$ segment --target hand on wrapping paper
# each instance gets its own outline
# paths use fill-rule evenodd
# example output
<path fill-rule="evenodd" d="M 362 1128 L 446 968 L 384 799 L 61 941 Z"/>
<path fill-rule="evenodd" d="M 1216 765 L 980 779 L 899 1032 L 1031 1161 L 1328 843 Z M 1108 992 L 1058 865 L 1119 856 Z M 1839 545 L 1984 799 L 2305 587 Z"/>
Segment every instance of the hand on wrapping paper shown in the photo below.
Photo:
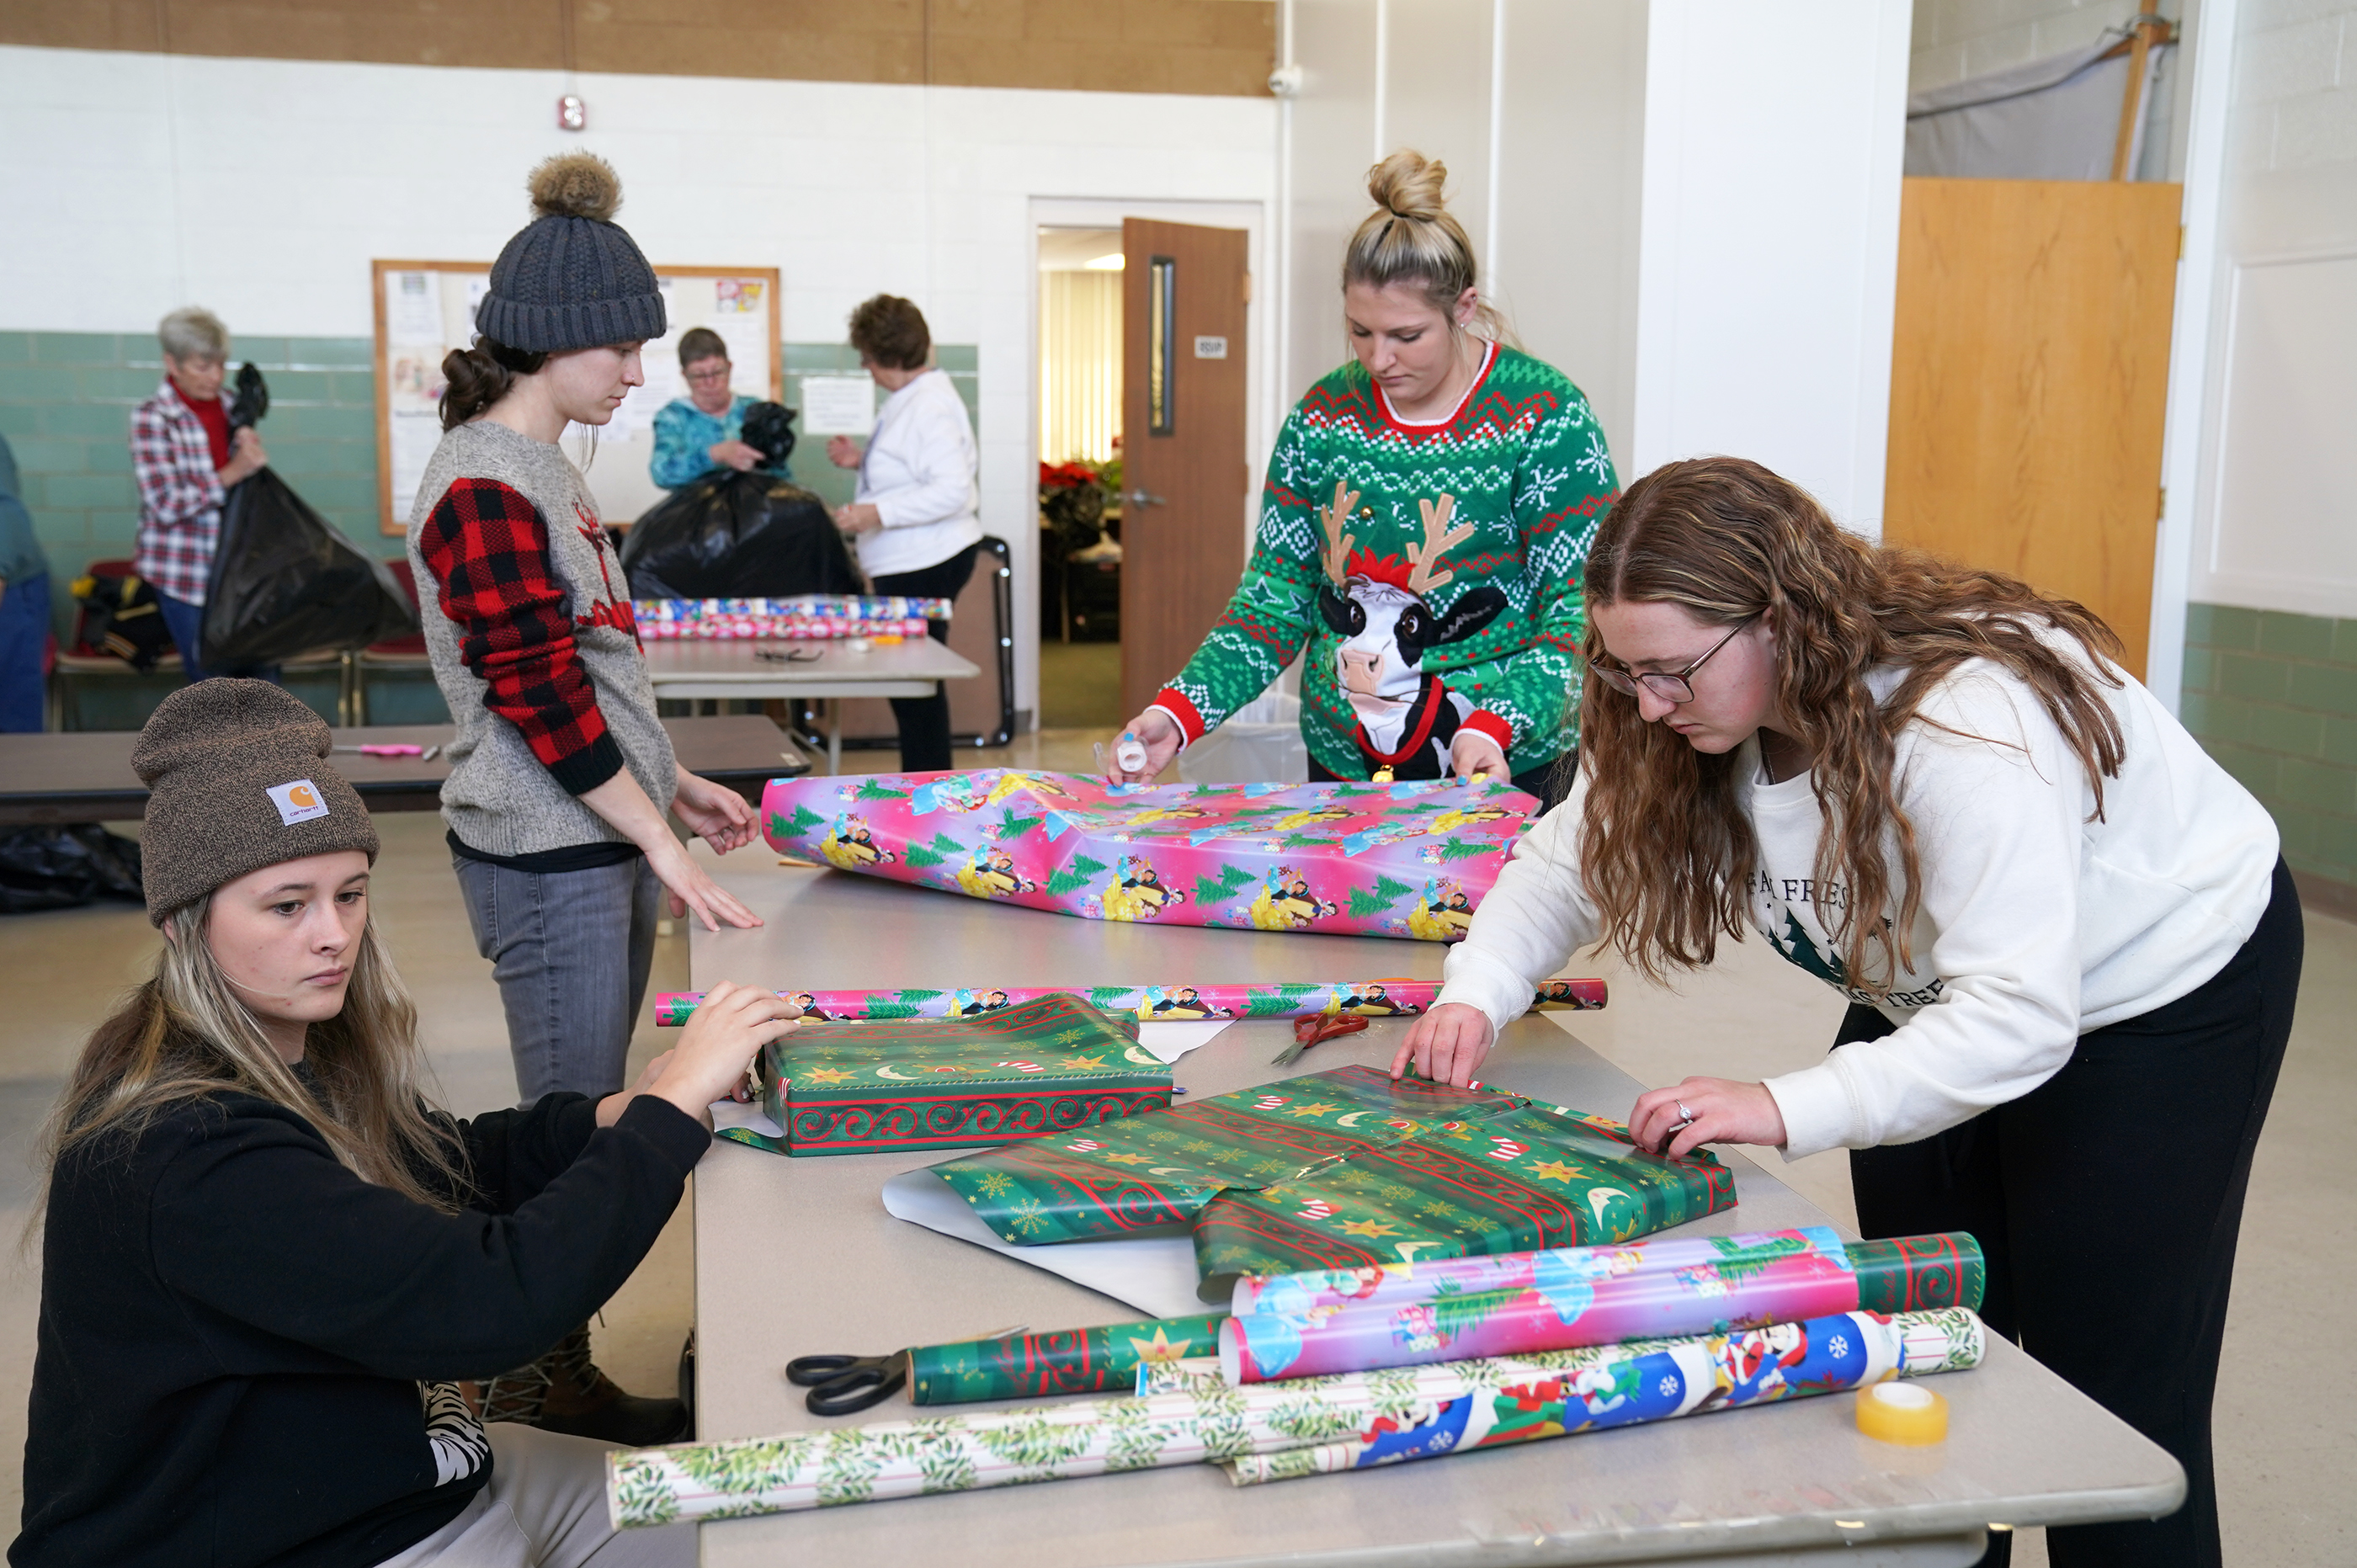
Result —
<path fill-rule="evenodd" d="M 1417 1072 L 1434 1081 L 1467 1088 L 1490 1050 L 1494 1032 L 1488 1017 L 1480 1009 L 1461 1003 L 1443 1003 L 1415 1020 L 1392 1064 L 1391 1078 L 1399 1080 L 1412 1061 Z"/>
<path fill-rule="evenodd" d="M 1457 777 L 1469 779 L 1479 774 L 1485 774 L 1492 780 L 1502 783 L 1512 780 L 1507 757 L 1491 736 L 1480 730 L 1460 729 L 1452 743 L 1450 752 L 1450 767 Z"/>
<path fill-rule="evenodd" d="M 770 991 L 724 982 L 705 993 L 684 1028 L 679 1045 L 652 1066 L 642 1079 L 646 1091 L 666 1100 L 710 1126 L 709 1106 L 732 1095 L 761 1047 L 793 1031 L 801 1010 Z"/>
<path fill-rule="evenodd" d="M 1781 1147 L 1788 1136 L 1779 1106 L 1764 1084 L 1705 1077 L 1688 1077 L 1672 1088 L 1650 1090 L 1637 1101 L 1628 1124 L 1639 1147 L 1675 1158 L 1706 1143 L 1724 1142 Z"/>

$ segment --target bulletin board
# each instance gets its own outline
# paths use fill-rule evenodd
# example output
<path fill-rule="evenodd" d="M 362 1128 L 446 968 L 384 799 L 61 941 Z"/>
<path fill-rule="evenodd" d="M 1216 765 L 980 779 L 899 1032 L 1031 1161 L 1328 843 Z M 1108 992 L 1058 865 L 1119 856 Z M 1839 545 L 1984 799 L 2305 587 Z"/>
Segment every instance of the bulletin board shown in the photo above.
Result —
<path fill-rule="evenodd" d="M 686 392 L 675 352 L 680 336 L 697 326 L 711 328 L 729 345 L 733 391 L 771 400 L 783 397 L 779 306 L 780 273 L 776 268 L 658 266 L 654 270 L 665 300 L 667 332 L 643 349 L 645 385 L 632 391 L 608 424 L 597 430 L 593 456 L 585 426 L 569 427 L 563 445 L 585 475 L 605 521 L 628 523 L 665 497 L 650 477 L 654 413 Z M 472 344 L 475 309 L 489 286 L 490 263 L 378 260 L 371 263 L 381 532 L 393 536 L 405 532 L 419 481 L 440 437 L 441 361 L 448 351 Z"/>

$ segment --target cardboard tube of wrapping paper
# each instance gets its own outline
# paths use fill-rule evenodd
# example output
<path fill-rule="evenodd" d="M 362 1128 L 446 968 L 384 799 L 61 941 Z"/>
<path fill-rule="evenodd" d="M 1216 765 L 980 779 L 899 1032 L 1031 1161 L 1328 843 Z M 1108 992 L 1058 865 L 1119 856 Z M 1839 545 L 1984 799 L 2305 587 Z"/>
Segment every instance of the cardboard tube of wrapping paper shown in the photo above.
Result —
<path fill-rule="evenodd" d="M 1845 1244 L 1828 1227 L 1500 1255 L 1241 1281 L 1234 1295 L 1240 1310 L 1220 1332 L 1223 1375 L 1236 1384 L 1588 1346 L 1803 1320 L 1831 1313 L 1979 1305 L 1984 1282 L 1977 1241 L 1962 1233 Z"/>
<path fill-rule="evenodd" d="M 1707 1336 L 1241 1388 L 1167 1368 L 1152 1376 L 1172 1385 L 1152 1393 L 790 1434 L 777 1437 L 608 1453 L 607 1504 L 616 1528 L 791 1511 L 929 1493 L 966 1490 L 1309 1448 L 1313 1457 L 1297 1467 L 1240 1480 L 1357 1467 L 1452 1451 L 1445 1443 L 1488 1445 L 1855 1388 L 1888 1378 L 1966 1369 L 1980 1363 L 1985 1341 L 1977 1316 L 1964 1308 L 1888 1317 L 1857 1312 L 1734 1336 Z M 1524 1413 L 1551 1401 L 1554 1421 L 1527 1420 Z"/>
<path fill-rule="evenodd" d="M 1224 1313 L 1152 1320 L 1062 1333 L 1028 1335 L 910 1348 L 911 1398 L 918 1405 L 937 1405 L 985 1400 L 1134 1390 L 1140 1367 L 1213 1355 Z"/>
<path fill-rule="evenodd" d="M 1977 1366 L 1985 1352 L 1985 1335 L 1975 1313 L 1959 1308 L 1889 1318 L 1857 1312 L 1761 1328 L 1731 1337 L 1651 1342 L 1592 1349 L 1593 1363 L 1551 1370 L 1463 1399 L 1423 1402 L 1405 1413 L 1387 1412 L 1356 1437 L 1236 1456 L 1224 1462 L 1238 1486 L 1353 1470 L 1784 1400 L 1853 1390 L 1896 1376 L 1910 1377 Z"/>
<path fill-rule="evenodd" d="M 780 991 L 775 993 L 803 1007 L 806 1015 L 836 1020 L 864 1020 L 970 1017 L 1061 992 L 1082 995 L 1102 1012 L 1130 1015 L 1143 1022 L 1240 1018 L 1288 1018 L 1345 1013 L 1376 1016 L 1416 1015 L 1430 1007 L 1441 986 L 1437 982 L 1396 979 L 1368 982 L 1095 987 L 1025 987 L 997 986 L 944 989 Z M 1595 978 L 1546 981 L 1534 995 L 1533 1007 L 1598 1010 L 1608 1004 L 1608 983 Z M 658 993 L 655 1023 L 665 1027 L 683 1025 L 702 998 L 701 992 Z"/>

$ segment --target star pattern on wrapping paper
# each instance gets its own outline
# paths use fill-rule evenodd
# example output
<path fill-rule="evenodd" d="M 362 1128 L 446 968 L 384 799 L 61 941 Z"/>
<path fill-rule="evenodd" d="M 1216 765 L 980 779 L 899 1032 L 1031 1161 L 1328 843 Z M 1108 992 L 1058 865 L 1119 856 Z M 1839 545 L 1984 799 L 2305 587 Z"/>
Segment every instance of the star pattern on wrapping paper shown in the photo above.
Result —
<path fill-rule="evenodd" d="M 1153 1156 L 1133 1153 L 1112 1153 L 1102 1155 L 1103 1163 L 1125 1165 L 1149 1165 L 1153 1163 Z"/>
<path fill-rule="evenodd" d="M 808 1069 L 799 1075 L 810 1081 L 822 1084 L 831 1084 L 845 1081 L 855 1076 L 848 1070 L 823 1068 Z"/>
<path fill-rule="evenodd" d="M 1083 1055 L 1078 1055 L 1061 1059 L 1060 1065 L 1063 1068 L 1072 1069 L 1102 1069 L 1105 1065 L 1103 1058 Z"/>
<path fill-rule="evenodd" d="M 1290 1113 L 1298 1118 L 1318 1116 L 1338 1111 L 1340 1107 L 1324 1102 L 1313 1102 L 1290 1107 Z"/>
<path fill-rule="evenodd" d="M 1394 1227 L 1371 1220 L 1344 1221 L 1339 1228 L 1345 1234 L 1370 1240 L 1391 1236 L 1396 1233 Z"/>
<path fill-rule="evenodd" d="M 1014 1184 L 1010 1178 L 1000 1173 L 991 1173 L 984 1176 L 977 1182 L 978 1190 L 985 1196 L 994 1197 L 1002 1196 L 1013 1189 Z"/>
<path fill-rule="evenodd" d="M 1185 1358 L 1188 1347 L 1184 1344 L 1171 1344 L 1165 1327 L 1157 1326 L 1151 1339 L 1130 1337 L 1127 1341 L 1141 1362 L 1156 1367 L 1166 1366 Z"/>
<path fill-rule="evenodd" d="M 1049 1037 L 1049 1044 L 1063 1046 L 1070 1046 L 1077 1044 L 1089 1036 L 1089 1030 L 1080 1027 L 1075 1027 L 1058 1032 Z"/>
<path fill-rule="evenodd" d="M 1558 1161 L 1541 1162 L 1530 1168 L 1530 1174 L 1535 1176 L 1571 1185 L 1579 1179 L 1577 1172 L 1566 1163 Z"/>

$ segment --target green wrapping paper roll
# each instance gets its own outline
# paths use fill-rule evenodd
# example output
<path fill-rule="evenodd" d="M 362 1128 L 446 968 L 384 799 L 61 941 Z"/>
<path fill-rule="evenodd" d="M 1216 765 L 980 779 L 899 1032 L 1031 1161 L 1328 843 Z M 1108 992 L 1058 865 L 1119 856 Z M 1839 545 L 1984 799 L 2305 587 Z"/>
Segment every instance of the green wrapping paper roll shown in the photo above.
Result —
<path fill-rule="evenodd" d="M 1181 1318 L 1154 1319 L 1098 1328 L 912 1348 L 909 1351 L 912 1402 L 921 1406 L 1000 1399 L 1132 1390 L 1141 1369 L 1217 1354 L 1219 1326 L 1228 1315 L 1216 1313 Z"/>

